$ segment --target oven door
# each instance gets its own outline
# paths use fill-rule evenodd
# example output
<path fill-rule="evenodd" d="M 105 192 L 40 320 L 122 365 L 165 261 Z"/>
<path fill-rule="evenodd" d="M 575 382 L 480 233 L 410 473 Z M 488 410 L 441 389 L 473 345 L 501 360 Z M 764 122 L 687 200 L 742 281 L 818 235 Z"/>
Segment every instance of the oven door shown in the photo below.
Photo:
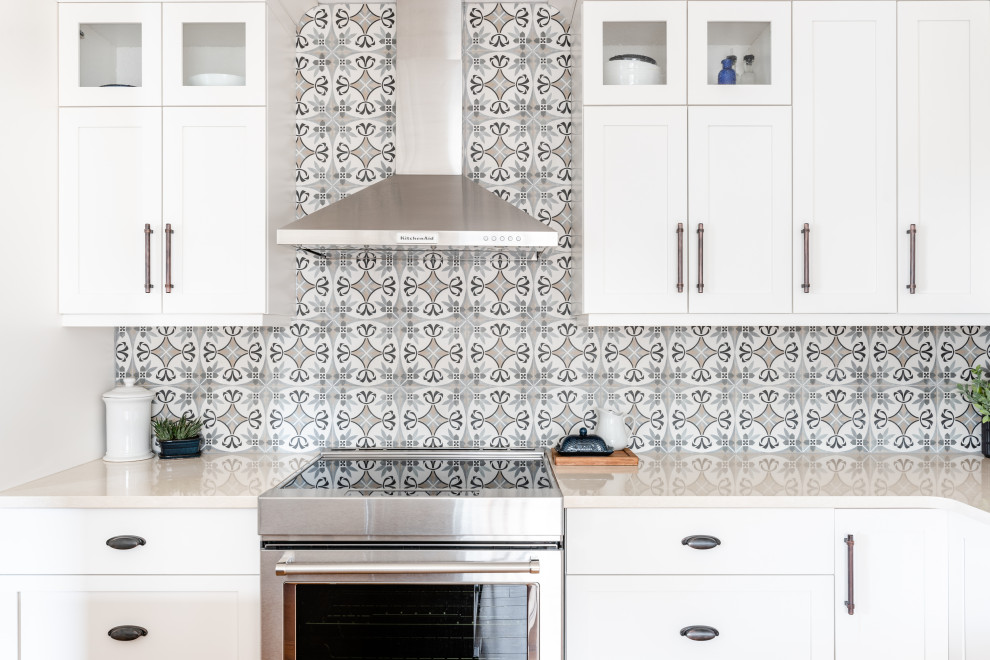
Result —
<path fill-rule="evenodd" d="M 268 543 L 262 551 L 262 660 L 421 660 L 431 658 L 478 660 L 560 660 L 562 656 L 562 567 L 560 550 L 553 546 L 394 548 L 376 546 L 319 548 Z"/>

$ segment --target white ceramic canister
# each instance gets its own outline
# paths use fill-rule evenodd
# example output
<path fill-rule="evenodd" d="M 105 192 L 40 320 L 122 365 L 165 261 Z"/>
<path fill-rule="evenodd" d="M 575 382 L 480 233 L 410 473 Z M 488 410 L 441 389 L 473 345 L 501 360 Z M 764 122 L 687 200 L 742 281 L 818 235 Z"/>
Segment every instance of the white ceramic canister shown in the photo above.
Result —
<path fill-rule="evenodd" d="M 151 449 L 151 414 L 153 394 L 145 388 L 137 386 L 135 378 L 125 378 L 123 386 L 114 389 L 104 394 L 103 399 L 106 405 L 107 450 L 103 460 L 113 462 L 134 461 L 147 459 L 153 456 Z"/>
<path fill-rule="evenodd" d="M 623 54 L 612 57 L 604 65 L 604 81 L 606 85 L 656 85 L 663 84 L 663 75 L 660 67 L 653 58 L 644 55 L 632 54 Z"/>

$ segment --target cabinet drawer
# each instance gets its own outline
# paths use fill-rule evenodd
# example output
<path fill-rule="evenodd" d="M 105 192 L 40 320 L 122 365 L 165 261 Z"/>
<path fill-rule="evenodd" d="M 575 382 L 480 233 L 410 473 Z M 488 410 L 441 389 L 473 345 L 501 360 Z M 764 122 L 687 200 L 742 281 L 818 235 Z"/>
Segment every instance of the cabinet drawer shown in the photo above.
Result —
<path fill-rule="evenodd" d="M 259 615 L 257 578 L 223 576 L 105 577 L 21 578 L 28 581 L 19 588 L 21 660 L 51 660 L 55 658 L 170 660 L 177 658 L 209 658 L 213 660 L 245 660 L 259 655 L 257 625 Z M 146 635 L 125 641 L 110 638 L 109 631 L 120 626 L 138 626 L 147 631 Z"/>
<path fill-rule="evenodd" d="M 764 660 L 823 660 L 833 658 L 833 634 L 831 608 L 832 577 L 826 576 L 735 576 L 709 577 L 687 576 L 569 576 L 566 580 L 566 657 L 570 660 L 599 660 L 603 658 L 622 658 L 626 660 L 655 660 L 662 658 L 717 660 L 759 659 Z M 718 631 L 718 636 L 706 641 L 694 641 L 681 634 L 682 628 L 708 626 Z"/>
<path fill-rule="evenodd" d="M 829 509 L 572 509 L 567 512 L 566 545 L 566 571 L 571 574 L 833 574 L 832 538 L 834 513 Z M 696 549 L 682 542 L 691 536 L 709 536 L 718 539 L 719 544 L 710 549 Z"/>
<path fill-rule="evenodd" d="M 12 574 L 257 574 L 259 558 L 256 513 L 254 509 L 202 510 L 178 509 L 20 509 L 0 511 L 5 541 L 0 547 L 0 573 Z M 146 543 L 127 550 L 113 549 L 107 545 L 108 538 L 125 535 L 142 537 Z"/>

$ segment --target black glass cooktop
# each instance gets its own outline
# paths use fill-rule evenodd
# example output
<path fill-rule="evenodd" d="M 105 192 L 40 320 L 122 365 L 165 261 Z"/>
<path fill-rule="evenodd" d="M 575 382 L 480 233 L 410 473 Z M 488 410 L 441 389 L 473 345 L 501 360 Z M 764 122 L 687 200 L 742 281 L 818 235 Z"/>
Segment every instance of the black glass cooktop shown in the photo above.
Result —
<path fill-rule="evenodd" d="M 446 456 L 434 453 L 418 457 L 412 452 L 368 456 L 366 452 L 356 451 L 351 454 L 340 452 L 320 457 L 282 485 L 280 489 L 333 491 L 335 495 L 364 497 L 387 496 L 397 497 L 416 496 L 489 496 L 498 491 L 518 491 L 512 493 L 523 496 L 556 488 L 543 454 L 528 452 L 522 456 L 480 454 L 471 457 L 463 452 Z"/>

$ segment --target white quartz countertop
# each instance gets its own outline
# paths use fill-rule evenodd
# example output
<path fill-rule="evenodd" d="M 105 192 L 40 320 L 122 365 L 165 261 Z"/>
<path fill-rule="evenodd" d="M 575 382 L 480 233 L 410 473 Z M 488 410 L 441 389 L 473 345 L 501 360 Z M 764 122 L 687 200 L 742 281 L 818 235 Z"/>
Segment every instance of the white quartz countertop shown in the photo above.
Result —
<path fill-rule="evenodd" d="M 726 454 L 649 453 L 639 454 L 640 465 L 634 468 L 553 466 L 566 508 L 587 507 L 786 507 L 951 508 L 990 519 L 990 461 L 977 454 Z M 0 507 L 140 508 L 257 508 L 257 496 L 273 487 L 314 459 L 317 454 L 211 453 L 198 458 L 111 463 L 98 460 L 0 492 Z"/>
<path fill-rule="evenodd" d="M 315 458 L 316 454 L 210 453 L 197 458 L 163 460 L 156 458 L 132 462 L 110 463 L 97 460 L 0 492 L 0 507 L 143 508 L 257 508 L 257 496 L 275 486 Z"/>
<path fill-rule="evenodd" d="M 762 507 L 951 508 L 990 515 L 990 461 L 977 454 L 846 454 L 840 455 L 791 453 L 769 454 L 719 454 L 643 453 L 638 467 L 589 467 L 555 466 L 553 470 L 563 494 L 565 508 L 590 507 Z"/>

